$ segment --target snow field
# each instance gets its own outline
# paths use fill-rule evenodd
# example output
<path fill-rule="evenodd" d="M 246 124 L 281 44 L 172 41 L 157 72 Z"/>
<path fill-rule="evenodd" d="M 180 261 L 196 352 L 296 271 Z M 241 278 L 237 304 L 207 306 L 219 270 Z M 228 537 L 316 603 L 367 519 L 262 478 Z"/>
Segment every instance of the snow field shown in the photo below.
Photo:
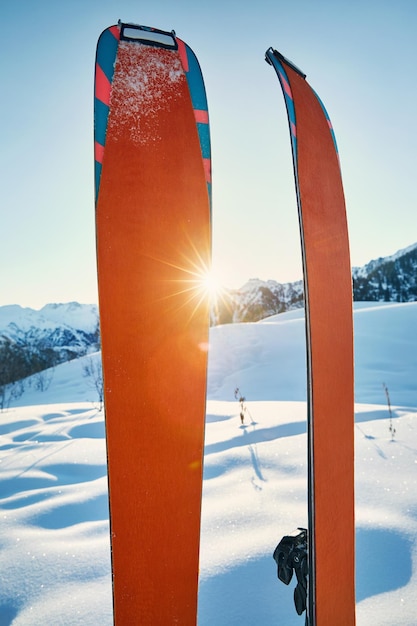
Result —
<path fill-rule="evenodd" d="M 292 604 L 293 582 L 287 587 L 277 580 L 272 552 L 283 535 L 306 523 L 306 426 L 304 328 L 301 310 L 256 323 L 211 328 L 202 519 L 199 608 L 198 626 L 265 625 L 303 626 L 305 617 L 298 617 Z M 0 626 L 13 626 L 112 626 L 112 611 L 105 441 L 103 413 L 99 411 L 94 388 L 83 374 L 82 359 L 56 367 L 49 388 L 42 393 L 29 386 L 17 403 L 0 415 Z M 416 536 L 417 498 L 417 337 L 416 333 L 417 303 L 359 306 L 355 314 L 356 344 L 356 420 L 357 626 L 415 626 L 417 611 L 417 547 Z M 389 389 L 395 434 L 392 439 L 383 381 Z M 237 386 L 245 397 L 244 425 L 239 418 L 240 407 L 233 394 Z"/>
<path fill-rule="evenodd" d="M 112 623 L 112 614 L 106 459 L 103 414 L 92 408 L 90 403 L 67 403 L 13 408 L 1 414 L 0 429 L 0 512 L 1 524 L 0 547 L 0 624 L 34 624 L 63 625 Z"/>

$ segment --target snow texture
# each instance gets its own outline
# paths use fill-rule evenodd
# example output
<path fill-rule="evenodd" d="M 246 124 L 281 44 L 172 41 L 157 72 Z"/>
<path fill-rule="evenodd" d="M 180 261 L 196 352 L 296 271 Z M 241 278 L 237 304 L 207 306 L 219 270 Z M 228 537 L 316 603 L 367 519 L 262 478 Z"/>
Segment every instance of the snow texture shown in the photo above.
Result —
<path fill-rule="evenodd" d="M 186 80 L 178 54 L 170 50 L 154 47 L 150 55 L 148 46 L 132 45 L 121 40 L 118 51 L 117 68 L 112 85 L 111 98 L 111 112 L 108 123 L 109 127 L 112 131 L 112 137 L 128 132 L 130 140 L 139 143 L 146 143 L 158 141 L 158 112 L 163 109 L 169 110 L 170 102 L 178 96 L 178 83 Z"/>
<path fill-rule="evenodd" d="M 267 625 L 304 626 L 304 617 L 297 617 L 292 600 L 294 581 L 287 587 L 277 580 L 272 553 L 282 536 L 306 524 L 306 427 L 304 323 L 300 309 L 257 323 L 212 327 L 210 339 L 198 626 Z M 0 414 L 0 625 L 5 626 L 112 625 L 112 612 L 105 441 L 103 415 L 96 404 L 95 390 L 83 373 L 83 358 L 57 367 L 48 391 L 40 392 L 31 387 L 15 406 Z M 359 304 L 355 313 L 356 345 L 356 424 L 357 626 L 415 626 L 417 611 L 417 382 L 417 304 Z M 392 438 L 383 382 L 389 389 L 395 434 Z M 237 386 L 246 398 L 243 425 L 234 392 Z"/>

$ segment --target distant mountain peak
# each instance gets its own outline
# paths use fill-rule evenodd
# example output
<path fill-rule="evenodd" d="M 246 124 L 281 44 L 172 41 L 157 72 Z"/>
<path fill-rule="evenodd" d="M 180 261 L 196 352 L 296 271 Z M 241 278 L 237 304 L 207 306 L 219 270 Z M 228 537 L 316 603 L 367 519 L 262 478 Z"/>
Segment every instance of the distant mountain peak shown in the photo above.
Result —
<path fill-rule="evenodd" d="M 0 307 L 0 335 L 5 340 L 10 340 L 22 345 L 27 345 L 42 342 L 58 352 L 62 349 L 75 353 L 84 352 L 92 342 L 97 341 L 98 323 L 98 307 L 94 304 L 82 304 L 75 302 L 68 303 L 50 303 L 38 310 L 17 305 L 6 305 Z"/>
<path fill-rule="evenodd" d="M 352 271 L 353 281 L 354 301 L 406 302 L 417 301 L 417 242 L 409 246 L 398 251 L 390 256 L 373 260 L 362 267 L 354 267 Z"/>
<path fill-rule="evenodd" d="M 352 267 L 353 291 L 354 301 L 408 302 L 417 300 L 417 242 L 389 256 L 373 260 L 362 267 Z M 218 304 L 212 314 L 212 321 L 213 325 L 234 322 L 255 322 L 278 313 L 303 307 L 304 305 L 302 280 L 288 283 L 279 283 L 270 279 L 265 281 L 258 278 L 250 278 L 240 289 L 228 290 L 223 302 Z"/>

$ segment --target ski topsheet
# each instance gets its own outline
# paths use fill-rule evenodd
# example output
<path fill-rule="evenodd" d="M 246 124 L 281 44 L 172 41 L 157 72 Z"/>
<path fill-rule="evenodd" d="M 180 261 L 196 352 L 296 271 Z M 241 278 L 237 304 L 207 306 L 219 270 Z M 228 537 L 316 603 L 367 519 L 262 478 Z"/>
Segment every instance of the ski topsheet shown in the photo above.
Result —
<path fill-rule="evenodd" d="M 209 315 L 204 279 L 210 264 L 210 144 L 206 95 L 199 65 L 191 49 L 173 33 L 122 23 L 104 30 L 97 45 L 95 90 L 96 220 L 98 275 L 107 440 L 115 624 L 122 626 L 126 624 L 196 624 L 198 567 Z"/>
<path fill-rule="evenodd" d="M 324 107 L 317 95 L 305 80 L 305 75 L 279 53 L 271 48 L 266 52 L 266 59 L 275 69 L 283 91 L 289 121 L 302 245 L 305 297 L 308 377 L 309 539 L 308 543 L 309 569 L 307 614 L 309 626 L 355 625 L 354 546 L 354 411 L 352 289 L 347 224 L 341 174 L 333 129 Z"/>

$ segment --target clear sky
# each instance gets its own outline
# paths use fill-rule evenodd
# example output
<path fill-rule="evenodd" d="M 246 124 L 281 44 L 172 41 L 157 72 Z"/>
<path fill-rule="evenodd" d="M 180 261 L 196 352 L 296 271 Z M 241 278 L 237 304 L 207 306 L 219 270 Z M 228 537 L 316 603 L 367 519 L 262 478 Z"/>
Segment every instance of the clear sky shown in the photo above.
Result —
<path fill-rule="evenodd" d="M 417 142 L 417 2 L 410 0 L 262 0 L 247 2 L 235 0 L 67 0 L 4 0 L 0 7 L 2 30 L 0 57 L 1 77 L 0 120 L 1 127 L 0 164 L 1 190 L 0 305 L 13 303 L 39 308 L 48 302 L 97 302 L 93 186 L 93 88 L 95 47 L 101 31 L 120 20 L 174 31 L 192 47 L 201 64 L 208 96 L 212 139 L 214 264 L 225 286 L 239 287 L 250 278 L 273 279 L 284 282 L 301 278 L 298 224 L 286 114 L 275 71 L 263 61 L 266 49 L 272 45 L 300 67 L 325 104 L 335 128 L 341 160 L 350 231 L 352 264 L 357 266 L 417 242 L 416 146 Z"/>

